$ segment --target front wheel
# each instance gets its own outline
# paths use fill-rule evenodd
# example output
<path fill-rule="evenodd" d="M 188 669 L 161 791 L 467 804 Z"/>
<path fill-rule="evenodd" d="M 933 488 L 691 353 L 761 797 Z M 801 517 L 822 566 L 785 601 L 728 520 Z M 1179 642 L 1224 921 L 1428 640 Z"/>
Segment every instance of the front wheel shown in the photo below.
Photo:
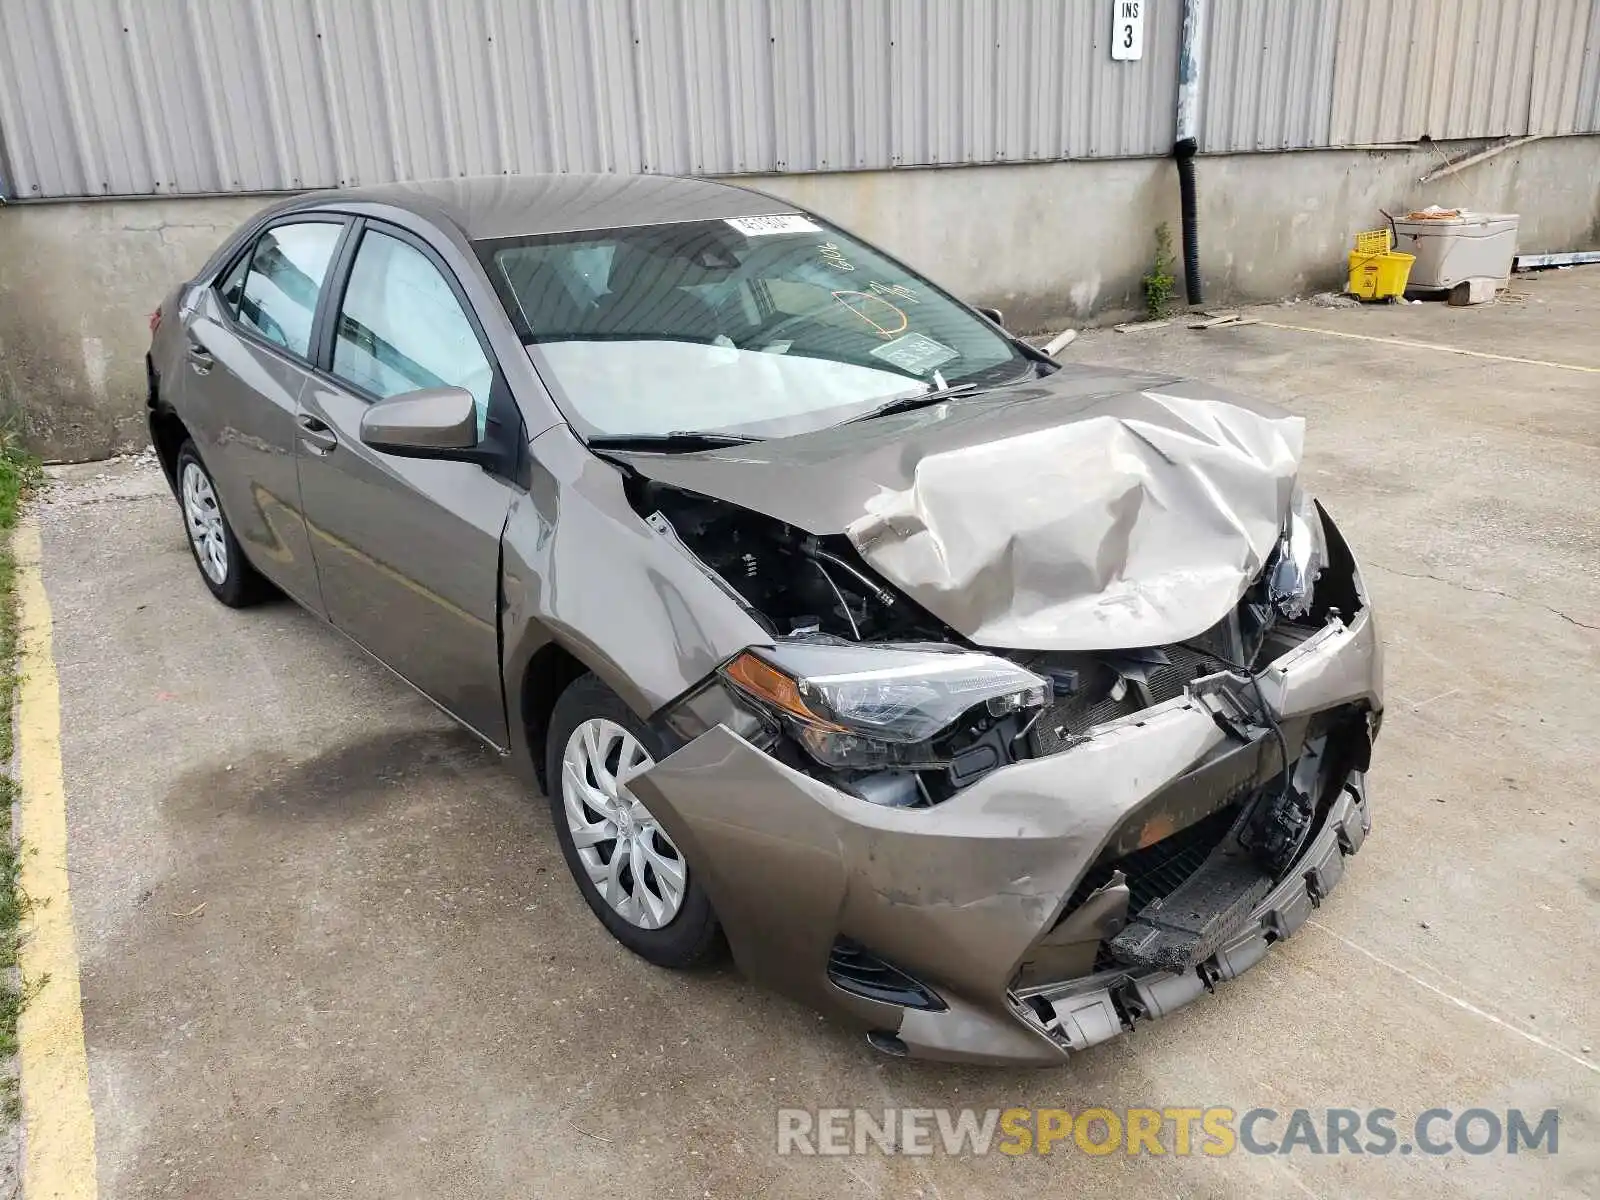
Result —
<path fill-rule="evenodd" d="M 222 509 L 214 482 L 200 458 L 192 440 L 184 440 L 176 459 L 177 491 L 191 550 L 206 586 L 219 601 L 231 607 L 244 607 L 258 602 L 270 593 L 270 587 L 245 558 Z"/>
<path fill-rule="evenodd" d="M 630 788 L 629 781 L 652 766 L 662 750 L 651 730 L 595 676 L 587 674 L 574 681 L 559 698 L 552 714 L 546 751 L 546 774 L 551 810 L 564 857 L 588 906 L 620 943 L 654 964 L 677 969 L 697 965 L 717 956 L 722 943 L 719 925 L 698 879 L 676 844 Z"/>

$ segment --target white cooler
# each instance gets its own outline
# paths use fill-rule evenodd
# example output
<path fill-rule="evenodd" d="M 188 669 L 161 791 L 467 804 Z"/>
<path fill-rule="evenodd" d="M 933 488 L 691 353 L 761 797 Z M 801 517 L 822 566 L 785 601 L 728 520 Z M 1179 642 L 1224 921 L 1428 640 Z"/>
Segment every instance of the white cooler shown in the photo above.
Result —
<path fill-rule="evenodd" d="M 1499 288 L 1506 288 L 1515 256 L 1519 214 L 1488 214 L 1463 211 L 1456 217 L 1429 219 L 1395 219 L 1396 249 L 1416 256 L 1407 283 L 1408 289 L 1450 289 L 1463 282 L 1477 282 Z"/>

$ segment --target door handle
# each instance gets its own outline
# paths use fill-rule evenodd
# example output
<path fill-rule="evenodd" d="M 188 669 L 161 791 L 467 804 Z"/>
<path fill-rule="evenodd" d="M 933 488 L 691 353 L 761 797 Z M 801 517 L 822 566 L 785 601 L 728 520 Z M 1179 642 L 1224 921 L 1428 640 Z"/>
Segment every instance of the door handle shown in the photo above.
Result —
<path fill-rule="evenodd" d="M 331 453 L 338 445 L 338 439 L 332 428 L 324 421 L 310 413 L 300 413 L 297 417 L 301 442 L 312 453 L 324 456 Z"/>
<path fill-rule="evenodd" d="M 214 365 L 214 359 L 212 355 L 204 345 L 191 337 L 188 343 L 186 356 L 193 370 L 199 374 L 207 374 Z"/>

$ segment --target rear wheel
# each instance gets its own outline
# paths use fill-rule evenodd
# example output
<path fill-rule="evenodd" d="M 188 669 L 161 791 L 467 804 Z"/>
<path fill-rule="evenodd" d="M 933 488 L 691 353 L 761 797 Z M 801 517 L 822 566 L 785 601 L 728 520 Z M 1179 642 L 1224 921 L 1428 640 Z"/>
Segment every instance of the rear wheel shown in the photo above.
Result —
<path fill-rule="evenodd" d="M 216 488 L 192 441 L 186 439 L 178 450 L 175 469 L 178 496 L 192 553 L 205 585 L 219 601 L 231 607 L 244 607 L 258 602 L 270 593 L 270 587 L 245 558 L 221 507 Z"/>
<path fill-rule="evenodd" d="M 630 781 L 652 766 L 663 750 L 651 730 L 611 691 L 590 673 L 571 683 L 554 706 L 546 751 L 546 772 L 551 810 L 564 857 L 586 902 L 619 942 L 656 965 L 677 968 L 695 966 L 716 956 L 721 947 L 721 932 L 710 903 L 683 854 L 647 807 L 631 792 Z"/>

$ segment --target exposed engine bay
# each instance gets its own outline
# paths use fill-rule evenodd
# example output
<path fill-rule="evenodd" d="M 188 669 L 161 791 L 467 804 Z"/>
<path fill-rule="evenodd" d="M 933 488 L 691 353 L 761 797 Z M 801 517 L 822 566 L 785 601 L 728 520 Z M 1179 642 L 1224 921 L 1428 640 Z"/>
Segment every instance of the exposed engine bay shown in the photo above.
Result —
<path fill-rule="evenodd" d="M 1162 385 L 1111 395 L 952 404 L 879 425 L 685 452 L 616 451 L 629 504 L 642 524 L 740 609 L 741 640 L 656 714 L 679 748 L 640 782 L 695 808 L 739 812 L 748 778 L 771 778 L 792 797 L 791 838 L 819 861 L 840 857 L 813 960 L 826 959 L 826 997 L 854 996 L 908 1010 L 894 1037 L 941 1057 L 941 996 L 989 997 L 1065 1053 L 1174 1009 L 1250 966 L 1328 894 L 1368 829 L 1364 781 L 1381 721 L 1381 647 L 1355 562 L 1338 529 L 1299 484 L 1300 422 L 1283 414 L 1228 404 L 1191 385 Z M 912 907 L 971 933 L 955 958 L 890 932 Z M 767 924 L 788 922 L 792 900 L 766 905 L 745 892 L 734 912 L 758 906 Z M 716 792 L 710 766 L 737 762 L 738 787 Z M 997 939 L 993 913 L 1015 909 L 1011 935 Z M 789 951 L 769 964 L 779 975 L 795 970 Z M 767 942 L 753 935 L 746 956 L 765 955 Z"/>
<path fill-rule="evenodd" d="M 955 634 L 872 577 L 845 537 L 818 537 L 733 504 L 644 479 L 634 479 L 630 496 L 639 512 L 659 532 L 676 539 L 776 637 L 801 637 L 820 634 L 860 641 L 951 641 Z"/>
<path fill-rule="evenodd" d="M 1306 501 L 1290 514 L 1275 552 L 1224 619 L 1195 638 L 1171 645 L 1098 651 L 990 651 L 1043 683 L 1038 695 L 1006 706 L 990 700 L 963 708 L 909 760 L 866 767 L 846 758 L 835 761 L 779 711 L 772 711 L 765 749 L 789 765 L 876 804 L 907 808 L 934 807 L 994 771 L 1021 760 L 1053 756 L 1093 739 L 1101 729 L 1181 697 L 1201 706 L 1228 735 L 1228 750 L 1195 765 L 1173 793 L 1116 831 L 1024 971 L 1059 977 L 1122 970 L 1186 971 L 1218 952 L 1294 862 L 1351 771 L 1366 769 L 1371 733 L 1364 713 L 1344 708 L 1281 723 L 1262 693 L 1257 672 L 1329 628 L 1342 627 L 1362 606 L 1349 549 L 1320 509 Z M 820 653 L 856 644 L 974 651 L 971 644 L 872 573 L 846 539 L 819 537 L 733 504 L 636 477 L 629 496 L 652 529 L 677 543 L 783 646 Z"/>
<path fill-rule="evenodd" d="M 1169 646 L 1078 652 L 1016 650 L 998 653 L 1048 683 L 1040 705 L 1001 712 L 991 703 L 974 705 L 935 739 L 933 763 L 914 764 L 912 770 L 831 769 L 812 755 L 795 752 L 792 764 L 873 802 L 900 807 L 930 807 L 1008 763 L 1059 753 L 1087 739 L 1096 728 L 1181 696 L 1197 681 L 1217 679 L 1215 717 L 1243 738 L 1272 728 L 1261 697 L 1251 695 L 1251 672 L 1359 607 L 1348 551 L 1337 537 L 1295 545 L 1287 530 L 1278 550 L 1225 619 L 1193 640 Z M 851 643 L 972 648 L 962 637 L 874 575 L 845 537 L 821 537 L 731 503 L 636 476 L 629 480 L 630 501 L 653 530 L 679 544 L 709 576 L 751 613 L 777 642 L 821 647 Z M 1271 862 L 1285 863 L 1302 842 L 1314 807 L 1300 792 L 1286 786 L 1283 800 L 1262 814 L 1259 840 Z M 1292 761 L 1279 730 L 1280 761 Z M 774 742 L 783 742 L 782 722 L 773 722 Z M 1320 512 L 1309 507 L 1299 518 L 1321 520 Z"/>

